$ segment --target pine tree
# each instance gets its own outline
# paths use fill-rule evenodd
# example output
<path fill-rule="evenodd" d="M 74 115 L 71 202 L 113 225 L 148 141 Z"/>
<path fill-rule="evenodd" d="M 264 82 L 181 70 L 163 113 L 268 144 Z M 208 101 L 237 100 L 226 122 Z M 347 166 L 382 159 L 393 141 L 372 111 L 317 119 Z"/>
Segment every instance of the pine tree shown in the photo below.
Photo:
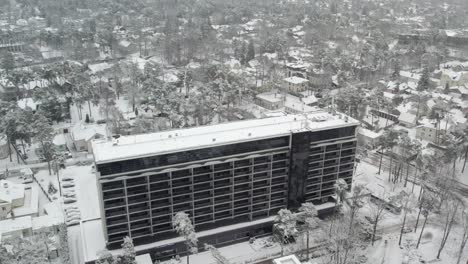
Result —
<path fill-rule="evenodd" d="M 246 63 L 247 63 L 255 58 L 255 50 L 253 40 L 250 40 L 248 45 L 246 57 Z"/>
<path fill-rule="evenodd" d="M 54 135 L 53 127 L 49 124 L 49 120 L 45 116 L 40 113 L 36 113 L 34 116 L 34 121 L 32 125 L 34 137 L 39 141 L 45 156 L 46 160 L 48 164 L 49 175 L 51 175 L 51 164 L 50 164 L 53 153 L 53 149 L 51 148 L 52 142 Z"/>
<path fill-rule="evenodd" d="M 393 67 L 392 78 L 393 79 L 395 80 L 396 79 L 400 76 L 400 72 L 401 68 L 399 60 L 395 60 Z"/>
<path fill-rule="evenodd" d="M 1 59 L 1 66 L 5 71 L 7 74 L 12 70 L 14 69 L 15 65 L 15 60 L 13 54 L 10 52 L 5 52 L 1 54 L 2 61 Z"/>
<path fill-rule="evenodd" d="M 424 91 L 429 89 L 430 83 L 430 76 L 428 67 L 426 65 L 426 68 L 425 66 L 421 75 L 421 77 L 418 83 L 417 90 L 420 91 Z"/>

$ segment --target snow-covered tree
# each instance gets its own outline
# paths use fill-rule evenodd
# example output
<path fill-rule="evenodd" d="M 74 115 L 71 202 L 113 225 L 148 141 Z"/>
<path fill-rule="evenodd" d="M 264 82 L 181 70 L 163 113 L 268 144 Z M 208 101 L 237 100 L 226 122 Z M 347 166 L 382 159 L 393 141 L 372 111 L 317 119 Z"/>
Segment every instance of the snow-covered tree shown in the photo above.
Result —
<path fill-rule="evenodd" d="M 273 228 L 274 235 L 280 244 L 281 248 L 281 255 L 285 254 L 284 253 L 284 245 L 288 243 L 290 238 L 296 236 L 298 231 L 296 227 L 297 218 L 290 210 L 286 209 L 280 209 L 277 214 L 274 221 L 275 223 Z"/>
<path fill-rule="evenodd" d="M 184 212 L 178 212 L 173 218 L 172 222 L 174 229 L 178 235 L 184 238 L 187 249 L 187 264 L 189 264 L 189 258 L 190 254 L 196 254 L 198 251 L 198 239 L 196 236 L 195 230 L 189 217 L 189 215 Z"/>
<path fill-rule="evenodd" d="M 395 198 L 394 200 L 398 202 L 401 206 L 401 208 L 404 214 L 403 213 L 402 225 L 400 230 L 399 245 L 401 245 L 402 240 L 406 225 L 407 215 L 413 211 L 414 207 L 414 203 L 415 201 L 413 195 L 404 191 L 401 191 Z"/>
<path fill-rule="evenodd" d="M 446 199 L 443 208 L 442 217 L 443 215 L 443 232 L 442 237 L 436 258 L 440 260 L 440 255 L 444 248 L 454 225 L 457 217 L 457 214 L 461 204 L 461 201 L 456 197 L 451 197 L 448 199 Z"/>
<path fill-rule="evenodd" d="M 44 155 L 48 164 L 49 175 L 51 175 L 51 159 L 53 155 L 52 142 L 54 135 L 54 131 L 47 118 L 39 112 L 34 115 L 34 120 L 32 124 L 33 132 L 35 139 L 40 142 Z"/>
<path fill-rule="evenodd" d="M 309 243 L 310 241 L 310 232 L 317 228 L 319 224 L 318 214 L 317 210 L 313 204 L 309 202 L 307 202 L 302 204 L 299 210 L 302 214 L 300 216 L 301 220 L 304 222 L 304 226 L 306 230 L 306 239 L 307 255 L 307 259 L 309 259 L 309 255 L 310 247 Z"/>
<path fill-rule="evenodd" d="M 334 185 L 336 196 L 337 196 L 336 199 L 337 204 L 341 204 L 344 200 L 346 191 L 347 191 L 348 187 L 348 185 L 344 179 L 340 178 L 339 178 Z"/>
<path fill-rule="evenodd" d="M 106 249 L 104 250 L 102 250 L 97 253 L 97 257 L 96 264 L 113 264 L 114 262 L 114 256 Z"/>
<path fill-rule="evenodd" d="M 124 238 L 124 242 L 121 246 L 123 251 L 121 255 L 117 256 L 115 260 L 115 264 L 137 264 L 136 259 L 136 253 L 134 247 L 133 242 L 131 238 L 127 236 L 127 237 Z"/>

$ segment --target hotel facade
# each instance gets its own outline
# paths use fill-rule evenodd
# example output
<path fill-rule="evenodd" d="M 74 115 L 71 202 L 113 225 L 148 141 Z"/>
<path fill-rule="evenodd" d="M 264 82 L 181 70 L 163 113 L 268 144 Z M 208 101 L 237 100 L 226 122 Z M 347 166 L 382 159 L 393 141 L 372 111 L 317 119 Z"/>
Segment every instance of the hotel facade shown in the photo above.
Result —
<path fill-rule="evenodd" d="M 356 145 L 356 129 L 358 122 L 341 114 L 320 112 L 304 115 L 291 115 L 169 131 L 152 134 L 122 137 L 112 142 L 97 142 L 93 144 L 104 234 L 108 249 L 119 248 L 125 236 L 131 237 L 136 245 L 147 245 L 141 253 L 151 253 L 154 259 L 184 254 L 185 248 L 182 243 L 175 243 L 176 235 L 172 227 L 172 216 L 181 211 L 189 214 L 202 244 L 207 243 L 220 246 L 242 241 L 271 232 L 271 227 L 274 216 L 282 208 L 296 209 L 304 202 L 311 202 L 319 206 L 332 200 L 336 180 L 341 178 L 351 185 L 354 168 Z"/>

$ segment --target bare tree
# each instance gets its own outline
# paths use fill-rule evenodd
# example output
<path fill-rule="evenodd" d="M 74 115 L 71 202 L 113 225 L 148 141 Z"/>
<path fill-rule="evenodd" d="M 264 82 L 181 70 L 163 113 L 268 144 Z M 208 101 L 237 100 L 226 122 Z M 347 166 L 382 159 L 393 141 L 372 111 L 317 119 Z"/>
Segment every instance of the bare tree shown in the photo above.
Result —
<path fill-rule="evenodd" d="M 404 191 L 402 191 L 398 196 L 398 200 L 404 213 L 402 224 L 400 232 L 399 243 L 399 245 L 401 245 L 402 239 L 404 232 L 408 213 L 411 213 L 414 207 L 414 199 L 413 195 Z"/>
<path fill-rule="evenodd" d="M 468 211 L 466 208 L 461 214 L 461 220 L 463 227 L 461 241 L 457 259 L 457 262 L 455 263 L 459 264 L 461 260 L 464 250 L 465 247 L 468 241 Z"/>
<path fill-rule="evenodd" d="M 306 236 L 307 240 L 306 244 L 307 248 L 307 259 L 309 259 L 309 254 L 310 244 L 309 246 L 310 238 L 310 232 L 317 227 L 319 223 L 317 211 L 315 207 L 312 203 L 303 203 L 299 209 L 300 213 L 301 211 L 302 213 L 300 216 L 301 220 L 305 223 L 304 224 L 306 231 Z"/>
<path fill-rule="evenodd" d="M 444 226 L 442 239 L 439 247 L 437 255 L 437 259 L 440 259 L 440 255 L 445 246 L 452 229 L 455 222 L 457 213 L 460 206 L 460 202 L 457 198 L 451 197 L 451 199 L 446 199 L 444 205 L 443 220 L 443 224 Z"/>
<path fill-rule="evenodd" d="M 385 215 L 386 211 L 386 208 L 387 204 L 385 200 L 377 199 L 372 199 L 374 200 L 369 202 L 370 210 L 370 215 L 372 222 L 373 227 L 372 230 L 372 237 L 371 241 L 372 245 L 374 245 L 376 232 L 378 227 L 379 222 L 382 220 Z"/>

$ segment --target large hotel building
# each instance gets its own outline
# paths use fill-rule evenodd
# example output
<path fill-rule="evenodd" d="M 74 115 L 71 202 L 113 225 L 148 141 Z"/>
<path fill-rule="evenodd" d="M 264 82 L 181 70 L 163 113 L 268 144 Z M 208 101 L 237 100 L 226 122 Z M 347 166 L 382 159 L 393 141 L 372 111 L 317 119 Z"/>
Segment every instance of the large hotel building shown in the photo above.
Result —
<path fill-rule="evenodd" d="M 282 208 L 296 209 L 305 201 L 311 202 L 319 206 L 329 201 L 334 194 L 334 184 L 339 177 L 351 184 L 353 175 L 356 143 L 355 132 L 358 122 L 344 115 L 325 112 L 318 112 L 305 115 L 293 115 L 235 122 L 149 134 L 122 137 L 111 142 L 97 142 L 93 144 L 100 196 L 102 220 L 107 247 L 111 249 L 119 248 L 125 236 L 130 236 L 136 245 L 155 244 L 157 248 L 146 247 L 146 253 L 152 253 L 153 258 L 183 254 L 185 247 L 176 243 L 176 235 L 172 227 L 171 217 L 182 210 L 190 215 L 201 242 L 220 246 L 270 232 L 274 215 Z M 170 245 L 165 247 L 165 240 Z"/>

